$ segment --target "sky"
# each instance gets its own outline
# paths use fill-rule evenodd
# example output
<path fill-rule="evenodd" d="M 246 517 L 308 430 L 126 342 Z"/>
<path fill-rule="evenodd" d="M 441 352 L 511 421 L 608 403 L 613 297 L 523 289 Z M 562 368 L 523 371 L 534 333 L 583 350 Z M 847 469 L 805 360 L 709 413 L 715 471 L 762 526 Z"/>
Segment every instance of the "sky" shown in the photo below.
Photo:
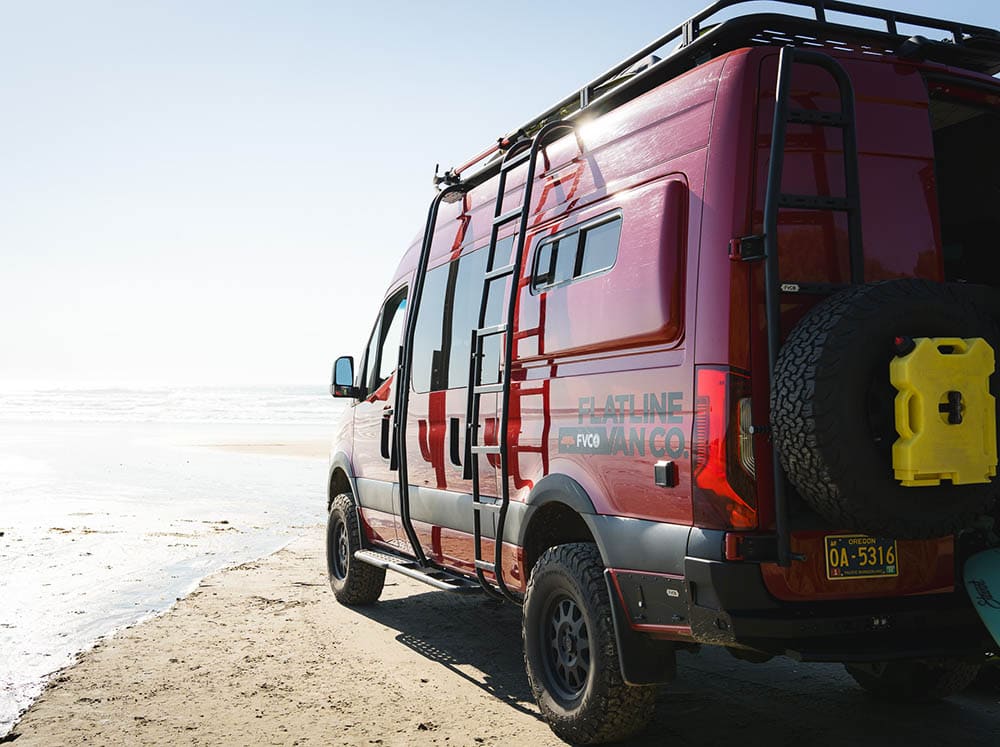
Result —
<path fill-rule="evenodd" d="M 326 384 L 334 357 L 360 353 L 397 262 L 425 220 L 434 166 L 459 164 L 704 6 L 706 0 L 506 2 L 253 2 L 18 2 L 0 0 L 0 386 L 226 385 Z M 950 18 L 1000 28 L 1000 5 L 957 0 L 946 7 Z M 872 4 L 936 16 L 943 6 L 930 0 L 899 0 Z M 774 6 L 755 2 L 751 11 Z"/>

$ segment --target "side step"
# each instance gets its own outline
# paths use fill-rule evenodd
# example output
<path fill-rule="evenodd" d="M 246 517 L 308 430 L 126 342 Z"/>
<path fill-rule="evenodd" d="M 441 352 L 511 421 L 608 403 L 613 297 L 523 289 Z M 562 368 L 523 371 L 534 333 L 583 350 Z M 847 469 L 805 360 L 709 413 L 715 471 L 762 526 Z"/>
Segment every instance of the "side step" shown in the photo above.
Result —
<path fill-rule="evenodd" d="M 355 558 L 368 564 L 397 572 L 427 584 L 440 590 L 458 593 L 472 594 L 482 592 L 482 588 L 478 580 L 472 579 L 435 567 L 423 568 L 414 561 L 407 558 L 373 550 L 357 550 L 354 554 Z"/>

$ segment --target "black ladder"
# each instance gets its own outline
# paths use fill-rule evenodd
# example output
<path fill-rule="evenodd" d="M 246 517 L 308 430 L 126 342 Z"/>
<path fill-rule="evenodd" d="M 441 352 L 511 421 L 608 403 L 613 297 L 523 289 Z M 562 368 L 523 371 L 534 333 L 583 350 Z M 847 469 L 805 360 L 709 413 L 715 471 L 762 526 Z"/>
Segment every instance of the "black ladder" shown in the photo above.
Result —
<path fill-rule="evenodd" d="M 408 307 L 396 374 L 393 437 L 396 459 L 390 461 L 390 466 L 395 463 L 400 493 L 400 520 L 412 550 L 417 567 L 427 569 L 433 565 L 424 553 L 412 522 L 410 507 L 406 434 L 414 339 L 417 319 L 440 206 L 442 202 L 458 199 L 471 187 L 456 180 L 447 182 L 446 186 L 436 194 L 429 209 L 413 284 L 407 299 Z"/>
<path fill-rule="evenodd" d="M 784 46 L 780 54 L 764 215 L 764 250 L 765 296 L 769 381 L 773 382 L 775 365 L 781 344 L 780 325 L 781 294 L 834 292 L 844 286 L 830 285 L 822 289 L 813 284 L 785 281 L 780 278 L 778 238 L 778 212 L 783 209 L 843 212 L 847 215 L 851 284 L 864 283 L 864 275 L 854 91 L 849 76 L 838 62 L 825 53 Z M 839 128 L 842 132 L 845 181 L 845 196 L 839 197 L 788 194 L 781 191 L 787 123 Z M 790 108 L 789 103 L 793 65 L 797 63 L 812 65 L 827 71 L 836 82 L 840 98 L 840 112 L 829 112 Z M 772 468 L 774 484 L 778 563 L 786 568 L 794 558 L 791 552 L 786 478 L 776 451 L 772 447 Z"/>
<path fill-rule="evenodd" d="M 499 177 L 479 313 L 476 326 L 472 331 L 467 408 L 467 426 L 465 478 L 472 480 L 474 563 L 477 577 L 485 592 L 520 604 L 521 598 L 505 584 L 502 568 L 503 533 L 510 500 L 509 477 L 510 473 L 508 432 L 511 386 L 511 364 L 514 336 L 508 332 L 513 329 L 531 205 L 532 192 L 539 152 L 557 136 L 576 130 L 572 122 L 558 121 L 544 125 L 531 140 L 518 141 L 508 149 L 499 168 Z M 496 444 L 481 443 L 479 438 L 481 397 L 486 394 L 500 394 L 501 399 L 496 418 Z M 499 502 L 483 502 L 479 471 L 481 455 L 499 457 Z M 503 335 L 504 341 L 497 381 L 482 383 L 484 340 Z M 508 175 L 524 163 L 528 163 L 520 206 L 505 212 L 503 208 Z M 511 287 L 506 299 L 504 321 L 486 326 L 490 292 L 494 284 L 509 281 Z M 496 267 L 498 238 L 502 228 L 518 221 L 516 239 L 507 263 Z M 486 511 L 496 516 L 493 560 L 483 558 L 483 515 Z M 485 576 L 492 572 L 496 581 L 496 588 Z"/>

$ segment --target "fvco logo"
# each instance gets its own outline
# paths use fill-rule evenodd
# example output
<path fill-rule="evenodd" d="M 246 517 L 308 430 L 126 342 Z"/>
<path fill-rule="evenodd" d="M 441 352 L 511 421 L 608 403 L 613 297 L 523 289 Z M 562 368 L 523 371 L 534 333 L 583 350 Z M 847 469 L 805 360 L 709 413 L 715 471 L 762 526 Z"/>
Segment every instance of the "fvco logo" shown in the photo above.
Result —
<path fill-rule="evenodd" d="M 576 433 L 576 447 L 581 448 L 596 449 L 600 447 L 601 443 L 601 435 L 597 432 Z"/>
<path fill-rule="evenodd" d="M 794 293 L 798 293 L 800 290 L 800 286 L 795 283 L 785 283 L 780 285 L 780 290 L 783 292 Z"/>

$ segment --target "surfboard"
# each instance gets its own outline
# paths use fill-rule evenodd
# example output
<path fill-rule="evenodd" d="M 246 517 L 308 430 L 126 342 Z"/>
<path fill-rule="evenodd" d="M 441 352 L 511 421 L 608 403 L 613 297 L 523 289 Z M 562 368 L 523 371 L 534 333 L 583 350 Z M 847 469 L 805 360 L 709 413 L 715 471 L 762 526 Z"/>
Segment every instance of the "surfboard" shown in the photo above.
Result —
<path fill-rule="evenodd" d="M 974 554 L 966 561 L 963 574 L 967 591 L 974 606 L 993 638 L 1000 644 L 1000 548 L 994 548 Z"/>

